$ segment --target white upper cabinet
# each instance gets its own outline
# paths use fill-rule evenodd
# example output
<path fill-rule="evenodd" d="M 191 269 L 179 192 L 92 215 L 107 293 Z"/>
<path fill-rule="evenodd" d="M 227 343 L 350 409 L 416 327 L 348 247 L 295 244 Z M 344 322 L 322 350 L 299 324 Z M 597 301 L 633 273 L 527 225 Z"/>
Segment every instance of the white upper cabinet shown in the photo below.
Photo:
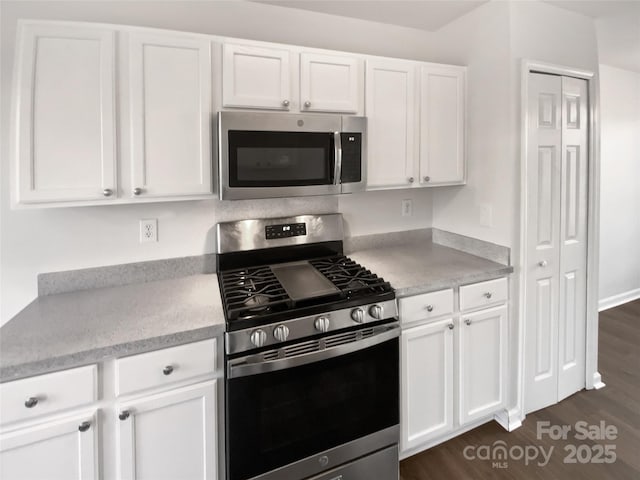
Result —
<path fill-rule="evenodd" d="M 465 87 L 466 67 L 430 65 L 421 67 L 420 92 L 421 96 L 420 107 L 420 183 L 426 185 L 459 184 L 465 181 Z"/>
<path fill-rule="evenodd" d="M 206 39 L 188 36 L 184 37 L 143 33 L 130 33 L 128 37 L 129 73 L 129 109 L 130 135 L 128 152 L 130 156 L 131 185 L 123 185 L 123 195 L 137 198 L 207 194 L 212 192 L 211 127 L 211 61 L 210 42 Z"/>
<path fill-rule="evenodd" d="M 17 187 L 14 199 L 20 203 L 35 203 L 63 201 L 105 200 L 114 194 L 116 186 L 115 107 L 115 68 L 114 59 L 115 31 L 101 28 L 24 23 L 18 36 L 16 99 L 17 131 L 15 149 L 17 160 Z"/>
<path fill-rule="evenodd" d="M 415 131 L 417 123 L 416 94 L 416 80 L 417 70 L 415 62 L 389 59 L 369 59 L 366 68 L 366 103 L 365 108 L 368 121 L 368 188 L 404 188 L 412 186 L 415 182 L 414 166 L 417 148 Z"/>
<path fill-rule="evenodd" d="M 362 108 L 364 92 L 364 61 L 355 57 L 310 53 L 301 53 L 300 58 L 300 111 L 354 113 L 361 112 Z"/>
<path fill-rule="evenodd" d="M 288 110 L 294 107 L 294 101 L 291 86 L 291 53 L 287 50 L 226 43 L 223 47 L 223 76 L 222 80 L 223 102 L 223 107 L 231 107 Z"/>

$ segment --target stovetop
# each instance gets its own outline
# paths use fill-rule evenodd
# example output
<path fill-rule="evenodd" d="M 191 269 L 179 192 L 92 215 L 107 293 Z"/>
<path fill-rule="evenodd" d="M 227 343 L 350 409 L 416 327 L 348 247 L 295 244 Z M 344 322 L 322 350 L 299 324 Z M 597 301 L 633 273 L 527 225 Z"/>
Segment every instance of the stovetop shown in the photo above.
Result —
<path fill-rule="evenodd" d="M 228 331 L 238 330 L 326 311 L 394 299 L 395 295 L 389 283 L 345 255 L 337 254 L 329 256 L 307 259 L 301 262 L 251 266 L 234 269 L 219 271 L 220 288 L 225 311 Z M 316 288 L 304 295 L 305 282 L 310 282 L 310 272 L 318 273 L 321 278 L 313 281 L 324 280 L 330 288 Z M 305 267 L 304 276 L 290 280 L 279 272 L 289 265 L 296 267 Z"/>

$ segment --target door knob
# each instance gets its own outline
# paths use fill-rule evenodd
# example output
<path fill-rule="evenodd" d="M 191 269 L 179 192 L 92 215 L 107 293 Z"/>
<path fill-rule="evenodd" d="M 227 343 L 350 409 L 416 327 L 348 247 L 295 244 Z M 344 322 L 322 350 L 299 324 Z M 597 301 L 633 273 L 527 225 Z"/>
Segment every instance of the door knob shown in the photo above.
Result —
<path fill-rule="evenodd" d="M 546 267 L 548 264 L 549 263 L 545 260 L 541 260 L 543 261 L 539 261 L 538 264 L 541 267 Z"/>
<path fill-rule="evenodd" d="M 141 195 L 143 193 L 143 189 L 138 187 L 137 187 L 133 189 L 133 194 L 137 196 Z"/>
<path fill-rule="evenodd" d="M 285 100 L 282 101 L 282 106 L 287 107 L 290 105 L 290 101 L 285 99 Z"/>

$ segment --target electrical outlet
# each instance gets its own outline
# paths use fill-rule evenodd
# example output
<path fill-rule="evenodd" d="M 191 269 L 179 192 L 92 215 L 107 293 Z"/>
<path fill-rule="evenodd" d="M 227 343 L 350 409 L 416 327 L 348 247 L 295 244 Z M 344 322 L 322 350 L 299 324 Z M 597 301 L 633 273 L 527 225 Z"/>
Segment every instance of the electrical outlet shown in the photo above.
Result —
<path fill-rule="evenodd" d="M 402 211 L 402 216 L 412 216 L 412 212 L 413 208 L 412 201 L 411 199 L 404 199 L 406 200 L 402 200 L 402 208 L 401 213 Z"/>
<path fill-rule="evenodd" d="M 140 219 L 140 243 L 153 242 L 158 242 L 158 224 L 157 219 Z"/>

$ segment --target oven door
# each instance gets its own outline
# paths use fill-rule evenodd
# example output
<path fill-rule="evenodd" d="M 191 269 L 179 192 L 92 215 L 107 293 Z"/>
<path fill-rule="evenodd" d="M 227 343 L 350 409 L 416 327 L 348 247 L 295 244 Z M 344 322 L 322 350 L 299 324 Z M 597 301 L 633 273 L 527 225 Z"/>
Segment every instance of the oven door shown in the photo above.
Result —
<path fill-rule="evenodd" d="M 219 116 L 220 164 L 220 199 L 239 199 L 339 194 L 341 190 L 341 138 L 339 133 L 341 128 L 341 118 L 337 116 L 314 117 L 303 115 L 271 114 L 243 112 L 221 112 Z"/>
<path fill-rule="evenodd" d="M 305 478 L 397 443 L 399 418 L 399 327 L 395 324 L 370 329 L 367 338 L 353 334 L 338 334 L 324 339 L 324 349 L 307 352 L 313 342 L 290 346 L 291 356 L 253 363 L 250 357 L 229 361 L 227 368 L 226 410 L 227 480 Z M 348 335 L 355 335 L 358 340 L 344 343 Z"/>

